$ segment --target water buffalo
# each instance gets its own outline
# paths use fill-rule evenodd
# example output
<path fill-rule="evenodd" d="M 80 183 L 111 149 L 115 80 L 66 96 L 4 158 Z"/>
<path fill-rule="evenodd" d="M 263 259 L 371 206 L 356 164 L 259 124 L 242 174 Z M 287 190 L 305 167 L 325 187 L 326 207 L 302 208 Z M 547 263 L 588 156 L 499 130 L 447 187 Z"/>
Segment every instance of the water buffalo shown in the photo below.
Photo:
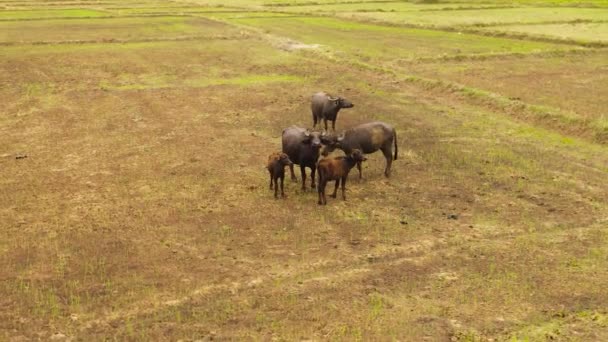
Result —
<path fill-rule="evenodd" d="M 311 187 L 315 188 L 315 179 L 316 165 L 323 142 L 326 141 L 326 132 L 311 131 L 307 129 L 296 126 L 292 126 L 283 130 L 282 135 L 282 151 L 287 154 L 292 162 L 300 166 L 302 178 L 302 190 L 305 190 L 305 182 L 306 178 L 305 167 L 311 168 Z M 291 179 L 297 181 L 294 171 L 293 165 L 290 165 Z"/>
<path fill-rule="evenodd" d="M 284 187 L 284 167 L 293 164 L 289 158 L 286 153 L 275 152 L 270 155 L 268 159 L 267 166 L 267 170 L 269 171 L 270 179 L 270 188 L 272 191 L 274 183 L 274 197 L 278 199 L 278 182 L 280 179 L 281 196 L 285 198 Z"/>
<path fill-rule="evenodd" d="M 396 130 L 390 125 L 383 122 L 371 122 L 359 125 L 344 132 L 338 136 L 334 136 L 326 138 L 329 142 L 326 147 L 324 153 L 333 151 L 336 148 L 343 150 L 345 154 L 350 155 L 354 149 L 358 149 L 367 154 L 381 150 L 386 160 L 385 176 L 390 177 L 392 160 L 397 160 L 398 151 Z M 359 171 L 359 178 L 362 178 L 361 163 L 357 162 L 357 168 Z M 394 159 L 392 155 L 392 150 L 393 144 L 395 148 Z"/>
<path fill-rule="evenodd" d="M 335 123 L 339 110 L 343 108 L 351 108 L 355 106 L 352 103 L 345 99 L 340 97 L 334 97 L 324 92 L 318 92 L 312 96 L 311 107 L 313 118 L 313 128 L 315 128 L 317 123 L 323 120 L 326 131 L 327 129 L 327 120 L 332 121 L 332 130 L 335 131 Z"/>
<path fill-rule="evenodd" d="M 318 186 L 318 193 L 319 197 L 318 204 L 323 206 L 327 204 L 325 193 L 325 189 L 328 181 L 335 180 L 335 188 L 331 197 L 336 198 L 338 188 L 342 183 L 342 194 L 343 200 L 346 200 L 345 193 L 345 185 L 350 171 L 355 165 L 359 164 L 363 161 L 367 160 L 359 149 L 355 149 L 350 155 L 333 158 L 325 158 L 320 160 L 317 165 L 319 177 Z"/>

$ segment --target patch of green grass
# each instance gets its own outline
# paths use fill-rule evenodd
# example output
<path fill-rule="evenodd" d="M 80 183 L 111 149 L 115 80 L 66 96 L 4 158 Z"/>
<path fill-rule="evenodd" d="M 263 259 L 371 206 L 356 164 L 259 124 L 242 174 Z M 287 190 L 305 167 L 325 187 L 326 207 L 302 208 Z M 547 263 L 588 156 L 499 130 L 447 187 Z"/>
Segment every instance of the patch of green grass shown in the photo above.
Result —
<path fill-rule="evenodd" d="M 68 54 L 74 54 L 92 52 L 108 52 L 108 44 L 99 42 L 101 43 L 64 44 L 52 44 L 31 46 L 29 45 L 21 45 L 3 47 L 0 50 L 0 56 L 5 57 L 28 56 L 45 55 Z M 117 44 L 113 44 L 110 48 L 114 51 L 133 51 L 151 48 L 161 47 L 165 47 L 169 44 L 174 44 L 176 43 L 160 41 L 162 42 L 136 42 Z"/>
<path fill-rule="evenodd" d="M 115 13 L 121 15 L 148 14 L 166 14 L 170 15 L 189 14 L 200 12 L 233 12 L 244 11 L 243 9 L 228 7 L 208 7 L 190 6 L 178 7 L 175 6 L 171 7 L 152 7 L 126 8 L 108 9 Z"/>
<path fill-rule="evenodd" d="M 569 339 L 568 337 L 574 335 L 583 340 L 602 340 L 608 337 L 608 319 L 606 313 L 597 311 L 580 311 L 582 312 L 568 313 L 558 312 L 552 318 L 522 327 L 518 330 L 510 334 L 509 341 L 517 342 L 534 341 L 539 341 Z"/>
<path fill-rule="evenodd" d="M 48 9 L 44 10 L 8 11 L 0 11 L 0 20 L 34 19 L 35 18 L 67 18 L 90 17 L 102 17 L 110 15 L 107 12 L 89 9 Z"/>
<path fill-rule="evenodd" d="M 360 2 L 350 2 L 307 5 L 299 5 L 295 4 L 288 6 L 279 6 L 275 9 L 288 12 L 303 13 L 322 13 L 327 12 L 337 14 L 347 12 L 395 12 L 429 10 L 456 9 L 463 8 L 473 8 L 478 7 L 487 8 L 495 5 L 490 4 L 456 4 L 448 3 L 434 4 L 407 2 L 373 2 L 364 1 Z"/>
<path fill-rule="evenodd" d="M 608 5 L 605 0 L 493 0 L 492 3 L 498 5 L 531 5 L 554 6 L 590 7 L 607 7 Z M 427 2 L 434 3 L 461 3 L 472 4 L 470 3 L 484 4 L 488 3 L 488 0 L 411 0 L 416 2 L 423 3 Z"/>
<path fill-rule="evenodd" d="M 566 24 L 527 25 L 495 26 L 482 29 L 485 31 L 524 34 L 528 35 L 567 40 L 574 40 L 584 42 L 608 42 L 608 23 L 570 23 Z"/>
<path fill-rule="evenodd" d="M 508 23 L 530 23 L 564 21 L 585 20 L 605 20 L 608 16 L 608 9 L 570 8 L 550 8 L 541 7 L 537 8 L 518 8 L 471 10 L 447 11 L 399 12 L 361 12 L 339 13 L 341 17 L 365 19 L 397 24 L 407 24 L 447 28 L 461 26 L 477 26 L 498 25 Z"/>
<path fill-rule="evenodd" d="M 309 44 L 320 44 L 329 47 L 334 53 L 351 58 L 357 58 L 364 61 L 377 60 L 385 62 L 397 59 L 411 59 L 429 57 L 438 57 L 448 55 L 529 52 L 565 48 L 559 45 L 489 37 L 482 37 L 475 35 L 419 29 L 402 28 L 360 23 L 324 17 L 299 17 L 297 18 L 253 18 L 233 19 L 229 21 L 261 28 L 271 33 L 291 38 Z"/>
<path fill-rule="evenodd" d="M 236 31 L 232 28 L 219 22 L 213 22 L 203 18 L 179 17 L 152 17 L 148 18 L 125 18 L 50 20 L 18 22 L 19 21 L 0 22 L 0 41 L 7 42 L 42 42 L 85 40 L 105 40 L 118 39 L 127 40 L 131 39 L 138 40 L 146 38 L 154 39 L 179 37 L 189 35 L 223 35 Z"/>
<path fill-rule="evenodd" d="M 293 75 L 248 75 L 237 77 L 215 78 L 194 78 L 178 80 L 176 78 L 159 75 L 148 75 L 145 79 L 145 83 L 140 83 L 122 84 L 116 85 L 109 82 L 103 82 L 99 85 L 102 89 L 123 90 L 152 89 L 178 88 L 183 87 L 197 88 L 218 85 L 254 86 L 261 84 L 281 82 L 293 83 L 294 82 L 303 82 L 304 78 Z M 139 80 L 142 80 L 140 76 Z"/>
<path fill-rule="evenodd" d="M 255 18 L 263 18 L 286 17 L 292 17 L 292 14 L 286 13 L 273 12 L 255 11 L 230 11 L 226 12 L 218 12 L 200 13 L 194 15 L 213 18 L 227 20 L 232 19 Z"/>

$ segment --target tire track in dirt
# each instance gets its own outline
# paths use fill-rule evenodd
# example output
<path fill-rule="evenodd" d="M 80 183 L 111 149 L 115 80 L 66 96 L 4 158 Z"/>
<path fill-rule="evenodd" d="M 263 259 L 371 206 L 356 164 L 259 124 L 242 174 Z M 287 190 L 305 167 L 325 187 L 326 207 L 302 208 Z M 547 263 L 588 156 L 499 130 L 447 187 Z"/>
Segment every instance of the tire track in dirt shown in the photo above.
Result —
<path fill-rule="evenodd" d="M 368 255 L 354 259 L 358 261 L 352 264 L 340 260 L 351 260 L 351 258 L 346 258 L 326 260 L 319 260 L 315 262 L 301 265 L 298 269 L 286 271 L 270 275 L 257 276 L 238 282 L 233 282 L 229 284 L 218 284 L 206 285 L 195 289 L 185 296 L 171 299 L 162 299 L 157 297 L 132 304 L 130 308 L 113 312 L 103 317 L 89 320 L 81 324 L 80 333 L 84 334 L 92 329 L 141 316 L 150 315 L 168 308 L 179 306 L 210 294 L 217 294 L 229 292 L 233 294 L 251 289 L 264 290 L 266 285 L 278 281 L 282 282 L 297 283 L 303 288 L 327 284 L 337 281 L 343 282 L 352 280 L 375 271 L 370 266 L 371 261 Z M 383 253 L 374 255 L 374 263 L 381 258 L 384 266 L 391 265 L 396 266 L 409 262 L 420 264 L 424 262 L 425 256 L 435 247 L 441 244 L 441 241 L 425 240 L 424 244 L 418 242 L 402 247 L 413 255 L 399 256 L 394 252 Z M 324 270 L 329 270 L 329 274 L 317 275 Z M 342 269 L 336 272 L 337 267 Z"/>

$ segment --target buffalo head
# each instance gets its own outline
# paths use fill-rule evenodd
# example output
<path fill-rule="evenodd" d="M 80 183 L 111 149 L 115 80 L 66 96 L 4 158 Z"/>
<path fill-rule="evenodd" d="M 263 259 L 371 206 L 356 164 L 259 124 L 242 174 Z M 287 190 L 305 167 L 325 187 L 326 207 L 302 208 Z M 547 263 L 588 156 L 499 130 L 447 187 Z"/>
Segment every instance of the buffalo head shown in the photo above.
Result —
<path fill-rule="evenodd" d="M 323 132 L 323 133 L 316 131 L 311 131 L 307 129 L 304 133 L 305 138 L 302 142 L 305 144 L 310 144 L 310 145 L 314 150 L 318 150 L 321 148 L 322 144 L 322 138 L 327 133 Z"/>
<path fill-rule="evenodd" d="M 359 162 L 366 161 L 367 159 L 361 151 L 362 150 L 356 149 L 355 148 L 351 154 L 351 158 L 357 162 Z"/>
<path fill-rule="evenodd" d="M 321 138 L 322 143 L 324 147 L 322 154 L 324 156 L 326 156 L 337 148 L 341 147 L 340 143 L 344 138 L 344 132 L 340 135 L 331 134 L 327 133 L 324 132 Z"/>
<path fill-rule="evenodd" d="M 342 108 L 350 108 L 354 107 L 354 104 L 346 99 L 345 99 L 341 97 L 333 97 L 329 96 L 328 99 L 328 101 L 332 102 L 335 107 L 339 109 Z"/>

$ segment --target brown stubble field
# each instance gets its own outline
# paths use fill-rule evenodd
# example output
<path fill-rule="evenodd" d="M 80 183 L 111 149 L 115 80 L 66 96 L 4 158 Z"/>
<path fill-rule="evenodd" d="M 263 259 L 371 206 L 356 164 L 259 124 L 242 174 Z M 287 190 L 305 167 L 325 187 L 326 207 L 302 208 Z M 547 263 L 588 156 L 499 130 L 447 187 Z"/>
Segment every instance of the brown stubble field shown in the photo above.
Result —
<path fill-rule="evenodd" d="M 6 21 L 13 28 L 0 52 L 0 290 L 0 337 L 7 340 L 180 340 L 215 339 L 338 340 L 601 340 L 608 339 L 607 276 L 608 153 L 592 134 L 569 131 L 484 101 L 485 90 L 532 105 L 547 105 L 569 112 L 581 107 L 594 118 L 602 117 L 601 108 L 593 112 L 596 90 L 569 97 L 531 81 L 506 78 L 521 94 L 488 79 L 493 67 L 539 70 L 525 58 L 495 57 L 475 63 L 471 61 L 429 60 L 428 50 L 415 51 L 425 60 L 403 62 L 365 46 L 356 51 L 344 31 L 332 39 L 327 20 L 307 19 L 311 29 L 301 32 L 260 30 L 257 21 L 198 13 L 195 17 L 151 17 Z M 264 166 L 267 155 L 280 149 L 281 130 L 293 124 L 310 127 L 309 96 L 317 90 L 333 91 L 355 102 L 355 108 L 340 112 L 338 129 L 377 119 L 392 123 L 398 130 L 399 154 L 390 179 L 383 178 L 383 156 L 372 154 L 364 166 L 364 180 L 349 179 L 346 202 L 330 198 L 327 207 L 316 206 L 316 191 L 300 192 L 298 183 L 286 182 L 287 200 L 273 200 Z M 577 48 L 503 40 L 486 40 L 490 54 L 496 45 L 507 52 L 514 46 L 524 54 Z M 361 27 L 354 21 L 350 30 L 370 30 L 375 39 L 383 39 L 384 26 Z M 579 73 L 591 83 L 603 74 L 599 58 L 595 71 Z M 546 58 L 555 73 L 570 73 L 561 60 Z M 431 80 L 471 87 L 458 93 Z M 111 12 L 116 3 L 95 3 L 90 7 Z M 325 45 L 317 49 L 294 49 L 316 41 Z M 466 68 L 466 78 L 455 77 L 458 68 Z M 421 32 L 432 47 L 435 35 Z M 603 54 L 591 49 L 585 59 Z M 536 103 L 531 92 L 547 99 Z"/>

